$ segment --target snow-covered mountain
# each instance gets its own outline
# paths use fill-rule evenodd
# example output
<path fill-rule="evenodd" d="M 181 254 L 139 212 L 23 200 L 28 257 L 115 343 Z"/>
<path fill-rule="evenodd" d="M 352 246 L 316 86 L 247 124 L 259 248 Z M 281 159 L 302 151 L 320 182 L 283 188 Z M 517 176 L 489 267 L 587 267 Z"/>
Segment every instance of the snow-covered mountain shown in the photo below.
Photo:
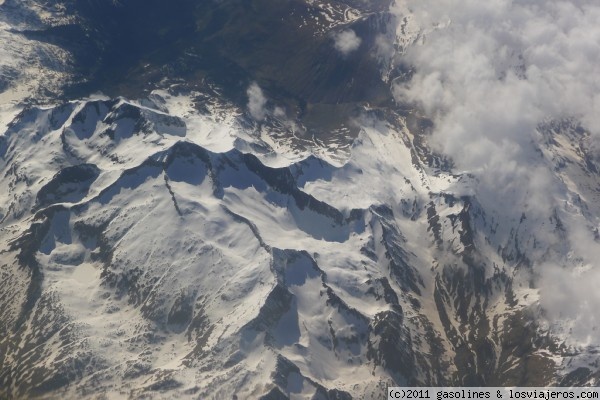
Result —
<path fill-rule="evenodd" d="M 574 120 L 549 121 L 537 128 L 533 167 L 549 183 L 523 195 L 518 187 L 490 187 L 478 171 L 460 170 L 452 159 L 430 146 L 431 122 L 417 109 L 393 102 L 392 88 L 412 75 L 401 55 L 428 32 L 387 2 L 329 1 L 257 1 L 183 2 L 182 10 L 194 14 L 204 43 L 192 46 L 184 23 L 179 31 L 170 24 L 183 18 L 176 10 L 165 14 L 165 2 L 56 1 L 3 1 L 2 34 L 22 41 L 18 48 L 0 44 L 12 57 L 0 66 L 3 75 L 0 154 L 0 398 L 100 398 L 381 399 L 388 385 L 536 385 L 599 385 L 600 344 L 591 334 L 598 322 L 593 309 L 579 307 L 569 285 L 556 284 L 570 275 L 560 271 L 593 271 L 586 252 L 598 245 L 600 164 L 592 134 Z M 154 42 L 119 65 L 115 60 L 140 42 L 128 36 L 122 49 L 115 49 L 116 32 L 131 32 L 143 19 L 165 26 L 147 26 L 143 32 L 155 32 Z M 283 61 L 263 62 L 288 44 L 297 50 L 280 56 L 302 65 L 274 69 Z M 31 66 L 41 52 L 58 64 L 40 63 L 33 82 L 19 65 Z M 260 40 L 265 28 L 284 33 L 247 51 L 250 39 Z M 86 39 L 74 46 L 65 41 L 74 32 L 85 32 Z M 592 305 L 594 284 L 578 283 Z M 140 17 L 127 27 L 120 21 L 137 9 Z M 56 85 L 41 93 L 38 83 L 52 77 Z M 265 14 L 245 25 L 238 22 L 244 14 L 256 15 Z M 280 17 L 296 23 L 287 32 L 278 23 Z M 569 300 L 573 314 L 555 315 Z M 177 38 L 174 53 L 165 52 L 172 35 Z M 99 60 L 80 64 L 96 50 Z M 552 308 L 550 297 L 562 305 Z"/>

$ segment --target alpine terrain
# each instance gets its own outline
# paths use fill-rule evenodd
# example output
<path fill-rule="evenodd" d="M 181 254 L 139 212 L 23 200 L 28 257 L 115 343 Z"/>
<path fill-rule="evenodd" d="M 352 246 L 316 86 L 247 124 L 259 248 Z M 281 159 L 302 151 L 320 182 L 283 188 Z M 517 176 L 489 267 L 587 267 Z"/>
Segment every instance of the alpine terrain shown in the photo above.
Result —
<path fill-rule="evenodd" d="M 496 0 L 484 7 L 468 1 L 345 0 L 0 0 L 0 398 L 93 399 L 382 399 L 388 386 L 600 386 L 600 291 L 600 173 L 598 63 L 591 63 L 580 91 L 572 81 L 587 60 L 599 61 L 599 32 L 576 35 L 577 26 L 600 16 L 594 1 L 548 1 L 546 7 Z M 547 56 L 540 41 L 556 29 L 577 54 Z M 541 19 L 516 17 L 530 11 Z"/>

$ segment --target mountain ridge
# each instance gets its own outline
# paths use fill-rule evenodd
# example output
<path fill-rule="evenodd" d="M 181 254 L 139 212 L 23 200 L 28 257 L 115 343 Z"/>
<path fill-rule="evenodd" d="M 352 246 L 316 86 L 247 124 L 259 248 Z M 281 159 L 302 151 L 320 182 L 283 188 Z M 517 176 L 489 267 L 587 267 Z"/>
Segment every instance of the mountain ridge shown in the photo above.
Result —
<path fill-rule="evenodd" d="M 35 138 L 41 146 L 68 154 L 60 163 L 37 159 L 41 165 L 57 165 L 56 173 L 16 175 L 11 186 L 16 193 L 25 184 L 29 206 L 3 212 L 3 258 L 10 253 L 16 262 L 3 272 L 28 276 L 20 314 L 14 307 L 14 298 L 4 300 L 3 310 L 13 309 L 14 319 L 4 321 L 4 347 L 14 359 L 3 361 L 3 379 L 14 382 L 15 372 L 33 368 L 30 382 L 41 381 L 37 386 L 11 386 L 7 395 L 77 392 L 82 395 L 120 389 L 119 379 L 154 382 L 132 387 L 130 394 L 217 396 L 252 389 L 235 384 L 248 379 L 274 383 L 261 394 L 280 393 L 323 397 L 376 395 L 387 384 L 554 384 L 557 365 L 535 347 L 562 354 L 556 340 L 545 340 L 525 312 L 528 306 L 513 294 L 515 280 L 500 269 L 491 275 L 478 265 L 487 264 L 472 232 L 483 211 L 469 197 L 430 193 L 436 176 L 423 181 L 422 163 L 414 164 L 410 149 L 392 133 L 364 131 L 355 144 L 350 161 L 336 168 L 314 156 L 301 158 L 285 167 L 265 167 L 260 157 L 234 149 L 219 153 L 185 140 L 184 120 L 119 100 L 76 103 L 48 110 L 36 109 L 23 114 L 9 127 L 3 169 L 14 176 L 19 148 L 20 138 Z M 407 155 L 404 188 L 415 197 L 391 207 L 375 202 L 367 207 L 339 208 L 318 197 L 322 186 L 337 187 L 336 179 L 353 180 L 383 168 L 369 144 L 388 154 L 392 142 Z M 128 347 L 128 369 L 109 374 L 111 362 L 96 346 L 68 344 L 94 324 L 77 322 L 121 315 L 137 322 L 123 340 L 117 330 L 82 340 Z M 315 366 L 334 361 L 340 367 L 379 371 L 362 386 L 350 384 Z M 546 368 L 548 376 L 524 382 L 521 374 L 500 373 L 502 366 L 519 353 L 531 354 L 519 368 Z M 198 289 L 210 283 L 218 265 L 232 267 L 217 299 Z M 262 354 L 258 365 L 271 365 L 271 378 L 255 371 L 239 382 L 238 378 L 254 355 Z M 451 255 L 464 266 L 442 265 L 440 256 L 428 274 L 427 248 Z M 111 154 L 126 154 L 128 141 L 147 148 L 146 155 L 119 162 Z M 230 372 L 201 388 L 191 374 L 204 374 L 215 368 Z M 101 293 L 84 302 L 68 300 L 81 295 L 63 286 L 68 282 Z M 38 357 L 59 357 L 50 371 L 28 362 Z M 297 363 L 299 354 L 332 354 L 311 364 Z M 145 230 L 143 220 L 161 218 L 161 230 Z M 238 252 L 259 263 L 239 269 L 232 266 L 240 262 Z M 178 357 L 166 363 L 166 343 L 174 343 Z M 182 282 L 192 264 L 195 277 L 190 287 Z M 258 294 L 257 305 L 248 309 L 239 306 Z M 497 260 L 521 262 L 517 246 L 515 260 L 509 254 Z M 206 271 L 198 268 L 209 260 L 220 260 Z M 72 370 L 66 366 L 81 363 L 92 370 Z M 52 328 L 26 335 L 27 330 L 44 325 Z M 313 316 L 331 315 L 324 327 Z M 247 323 L 235 324 L 225 309 Z M 84 157 L 64 145 L 66 137 Z M 216 332 L 231 332 L 227 339 L 217 339 Z M 532 347 L 524 347 L 523 334 L 529 335 Z M 322 299 L 322 309 L 309 306 L 316 299 Z M 185 368 L 166 368 L 178 359 Z M 218 361 L 223 350 L 234 359 Z M 507 311 L 485 317 L 496 307 Z M 91 159 L 108 160 L 92 167 Z M 85 303 L 105 305 L 79 309 Z M 203 227 L 201 236 L 188 229 Z M 477 374 L 470 373 L 473 364 L 479 365 Z M 390 134 L 388 147 L 380 141 Z M 159 246 L 155 234 L 168 246 Z M 236 308 L 224 304 L 242 301 Z M 477 342 L 477 352 L 468 348 Z M 394 155 L 388 162 L 398 165 Z"/>

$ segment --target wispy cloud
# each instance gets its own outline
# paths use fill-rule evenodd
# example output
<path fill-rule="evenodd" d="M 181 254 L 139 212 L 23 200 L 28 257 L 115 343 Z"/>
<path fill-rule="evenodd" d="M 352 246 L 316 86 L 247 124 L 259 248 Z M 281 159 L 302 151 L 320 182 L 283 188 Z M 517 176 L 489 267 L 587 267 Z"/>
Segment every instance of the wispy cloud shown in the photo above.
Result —
<path fill-rule="evenodd" d="M 266 116 L 267 112 L 266 108 L 267 100 L 262 90 L 257 83 L 252 83 L 247 90 L 248 102 L 247 106 L 250 113 L 252 117 L 258 121 L 262 121 Z"/>
<path fill-rule="evenodd" d="M 353 30 L 349 29 L 340 32 L 334 35 L 334 45 L 335 49 L 344 55 L 347 55 L 359 48 L 362 41 L 356 34 Z"/>

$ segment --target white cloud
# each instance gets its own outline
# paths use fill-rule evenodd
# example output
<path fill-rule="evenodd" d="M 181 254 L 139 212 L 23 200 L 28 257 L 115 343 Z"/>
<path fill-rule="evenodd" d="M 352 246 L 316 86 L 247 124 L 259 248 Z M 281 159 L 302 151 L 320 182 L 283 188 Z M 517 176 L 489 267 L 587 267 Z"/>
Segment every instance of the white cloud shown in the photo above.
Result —
<path fill-rule="evenodd" d="M 263 120 L 266 116 L 267 112 L 266 108 L 267 100 L 261 88 L 256 83 L 252 83 L 247 89 L 248 103 L 247 105 L 250 113 L 253 118 L 259 121 Z"/>
<path fill-rule="evenodd" d="M 481 166 L 487 154 L 514 144 L 520 147 L 531 140 L 539 123 L 548 118 L 577 117 L 590 130 L 600 134 L 600 24 L 600 6 L 594 1 L 525 1 L 493 0 L 484 2 L 473 0 L 407 0 L 395 10 L 400 13 L 411 10 L 413 18 L 423 27 L 440 26 L 428 34 L 423 45 L 410 48 L 405 57 L 418 71 L 407 85 L 397 87 L 396 95 L 399 99 L 417 103 L 436 121 L 435 145 L 456 158 L 462 168 L 475 168 Z"/>
<path fill-rule="evenodd" d="M 573 270 L 566 269 L 555 264 L 546 264 L 540 278 L 539 285 L 542 304 L 550 321 L 562 323 L 561 330 L 567 339 L 569 345 L 575 344 L 581 346 L 598 345 L 598 330 L 600 330 L 600 319 L 598 309 L 600 302 L 600 291 L 598 291 L 598 282 L 600 282 L 600 271 L 596 268 L 589 266 Z"/>
<path fill-rule="evenodd" d="M 349 29 L 338 33 L 334 37 L 334 45 L 335 49 L 344 55 L 347 55 L 352 52 L 358 49 L 362 41 L 356 34 L 353 30 Z"/>

